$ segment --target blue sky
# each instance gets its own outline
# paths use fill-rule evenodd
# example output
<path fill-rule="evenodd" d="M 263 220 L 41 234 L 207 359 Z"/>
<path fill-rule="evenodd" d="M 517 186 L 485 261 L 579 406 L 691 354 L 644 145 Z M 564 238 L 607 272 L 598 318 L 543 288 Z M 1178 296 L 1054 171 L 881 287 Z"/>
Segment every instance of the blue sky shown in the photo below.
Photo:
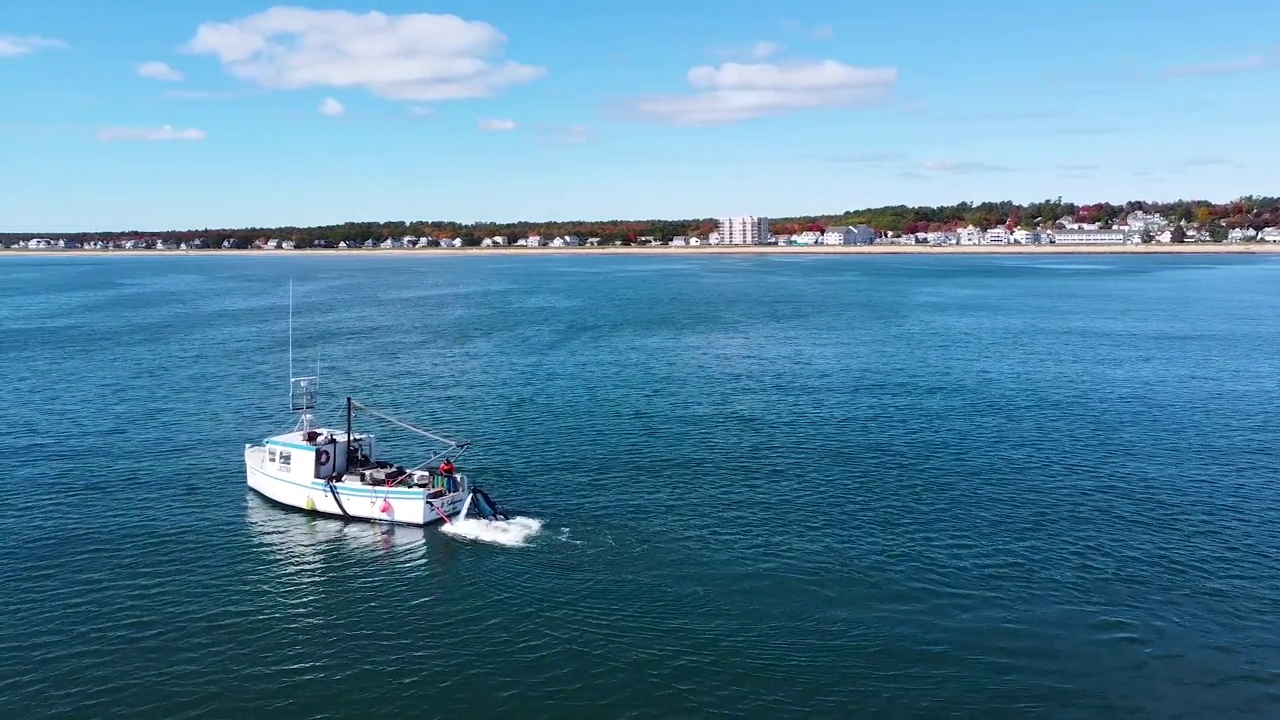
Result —
<path fill-rule="evenodd" d="M 1276 193 L 1279 43 L 1274 39 L 1280 6 L 1264 0 L 1225 0 L 1215 3 L 1081 0 L 1056 6 L 1022 1 L 928 2 L 621 0 L 312 2 L 287 8 L 243 0 L 73 2 L 69 0 L 5 0 L 0 20 L 0 231 L 63 231 L 299 225 L 382 219 L 533 220 L 821 214 L 868 206 L 1057 197 L 1078 201 L 1232 197 Z"/>

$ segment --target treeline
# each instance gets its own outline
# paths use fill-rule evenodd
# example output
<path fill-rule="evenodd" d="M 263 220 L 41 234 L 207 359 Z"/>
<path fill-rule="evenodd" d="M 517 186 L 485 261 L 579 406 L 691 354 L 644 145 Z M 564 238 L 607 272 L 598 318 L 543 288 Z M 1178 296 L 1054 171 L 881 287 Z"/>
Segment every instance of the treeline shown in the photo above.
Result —
<path fill-rule="evenodd" d="M 1217 225 L 1228 229 L 1249 227 L 1256 230 L 1280 225 L 1280 198 L 1249 196 L 1227 203 L 1217 204 L 1201 200 L 1183 200 L 1162 203 L 1158 202 L 1132 201 L 1121 204 L 1103 203 L 1080 205 L 1057 199 L 1022 205 L 1010 202 L 961 203 L 949 206 L 892 206 L 851 211 L 825 218 L 803 217 L 773 219 L 772 225 L 774 233 L 795 233 L 818 226 L 866 224 L 882 232 L 888 231 L 913 233 L 950 230 L 971 224 L 985 230 L 999 225 L 1030 228 L 1053 225 L 1065 217 L 1077 222 L 1097 223 L 1103 226 L 1121 223 L 1131 213 L 1137 211 L 1159 214 L 1173 222 L 1207 226 Z"/>
<path fill-rule="evenodd" d="M 821 230 L 832 225 L 867 225 L 881 232 L 916 232 L 943 231 L 970 224 L 986 229 L 1000 225 L 1028 228 L 1054 224 L 1063 218 L 1106 225 L 1119 223 L 1132 211 L 1156 212 L 1175 222 L 1222 228 L 1250 227 L 1256 230 L 1280 225 L 1280 198 L 1249 196 L 1222 205 L 1200 200 L 1182 200 L 1164 203 L 1139 201 L 1079 205 L 1058 199 L 1026 204 L 1007 202 L 962 203 L 948 206 L 893 206 L 847 211 L 836 215 L 772 218 L 771 229 L 776 234 L 792 234 L 806 230 Z M 272 239 L 291 240 L 300 248 L 381 241 L 409 236 L 442 239 L 460 238 L 465 245 L 478 245 L 485 237 L 506 236 L 510 241 L 536 234 L 549 238 L 565 234 L 631 243 L 648 236 L 664 240 L 680 235 L 704 237 L 718 226 L 714 218 L 680 220 L 523 222 L 470 224 L 440 221 L 404 221 L 349 223 L 317 227 L 229 228 L 150 232 L 139 231 L 79 233 L 0 234 L 0 242 L 7 244 L 34 237 L 64 238 L 81 242 L 145 239 L 179 243 L 203 239 L 213 248 L 230 238 L 237 248 Z"/>

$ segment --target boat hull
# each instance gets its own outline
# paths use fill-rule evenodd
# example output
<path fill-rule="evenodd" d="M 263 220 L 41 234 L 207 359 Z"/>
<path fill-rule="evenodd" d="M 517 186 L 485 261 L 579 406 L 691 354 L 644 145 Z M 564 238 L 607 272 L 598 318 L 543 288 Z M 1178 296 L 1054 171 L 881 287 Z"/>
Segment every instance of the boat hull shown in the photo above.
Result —
<path fill-rule="evenodd" d="M 247 484 L 250 488 L 275 502 L 291 507 L 338 517 L 422 526 L 442 521 L 442 514 L 451 518 L 463 509 L 467 492 L 465 483 L 459 492 L 433 499 L 429 498 L 426 490 L 405 488 L 385 488 L 336 482 L 332 487 L 337 491 L 337 499 L 324 480 L 313 480 L 308 483 L 275 475 L 264 469 L 256 466 L 246 457 Z"/>

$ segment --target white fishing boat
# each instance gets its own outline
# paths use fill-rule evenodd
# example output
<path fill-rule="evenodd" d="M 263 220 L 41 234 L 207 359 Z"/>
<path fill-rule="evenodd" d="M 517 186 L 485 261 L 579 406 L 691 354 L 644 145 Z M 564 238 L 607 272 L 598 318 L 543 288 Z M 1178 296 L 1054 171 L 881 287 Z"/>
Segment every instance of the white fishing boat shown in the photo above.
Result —
<path fill-rule="evenodd" d="M 259 444 L 246 444 L 244 452 L 248 487 L 282 505 L 349 519 L 420 525 L 462 518 L 472 509 L 482 518 L 506 520 L 507 516 L 482 489 L 474 486 L 466 475 L 457 471 L 456 462 L 469 448 L 471 443 L 452 440 L 393 417 L 347 397 L 345 428 L 318 427 L 312 414 L 316 404 L 319 376 L 292 377 L 292 334 L 290 330 L 290 405 L 299 418 L 292 431 L 268 437 Z M 370 415 L 434 441 L 438 446 L 422 463 L 409 467 L 378 458 L 374 434 L 354 431 L 352 422 L 357 412 Z M 292 291 L 290 295 L 290 328 L 292 324 Z"/>

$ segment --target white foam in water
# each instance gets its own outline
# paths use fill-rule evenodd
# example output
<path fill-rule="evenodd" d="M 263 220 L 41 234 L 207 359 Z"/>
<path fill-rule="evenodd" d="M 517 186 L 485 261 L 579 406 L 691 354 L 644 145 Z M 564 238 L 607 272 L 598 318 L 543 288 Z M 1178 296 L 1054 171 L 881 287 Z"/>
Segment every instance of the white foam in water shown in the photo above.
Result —
<path fill-rule="evenodd" d="M 528 540 L 539 532 L 543 522 L 535 518 L 521 517 L 514 517 L 505 521 L 494 521 L 477 518 L 465 518 L 445 524 L 440 528 L 442 532 L 458 537 L 487 543 L 512 547 L 520 547 L 526 545 Z"/>

